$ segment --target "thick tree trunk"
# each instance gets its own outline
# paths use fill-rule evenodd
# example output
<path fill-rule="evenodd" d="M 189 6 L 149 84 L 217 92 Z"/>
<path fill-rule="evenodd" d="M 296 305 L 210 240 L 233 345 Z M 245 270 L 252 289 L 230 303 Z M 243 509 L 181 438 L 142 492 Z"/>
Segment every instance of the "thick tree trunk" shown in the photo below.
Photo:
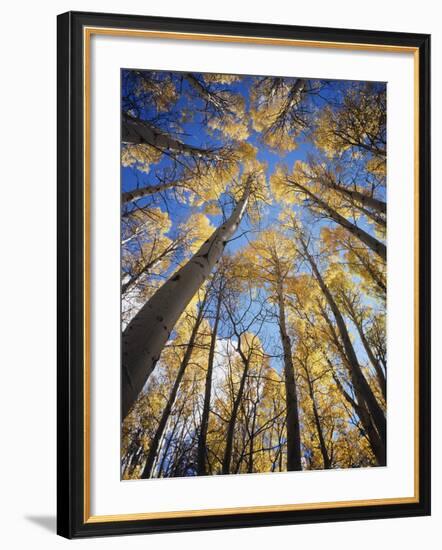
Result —
<path fill-rule="evenodd" d="M 220 318 L 222 298 L 222 290 L 219 288 L 218 293 L 215 317 L 211 338 L 209 350 L 207 370 L 205 384 L 204 400 L 198 444 L 197 455 L 197 475 L 206 475 L 207 445 L 207 436 L 210 407 L 212 383 L 212 379 L 215 351 L 217 339 L 218 327 Z"/>
<path fill-rule="evenodd" d="M 186 144 L 166 134 L 148 122 L 131 116 L 127 114 L 122 114 L 122 142 L 132 144 L 145 144 L 162 151 L 168 151 L 172 153 L 188 155 L 199 157 L 205 157 L 211 154 L 212 151 L 203 149 Z"/>
<path fill-rule="evenodd" d="M 178 371 L 168 399 L 161 416 L 160 421 L 150 446 L 146 462 L 142 473 L 140 477 L 144 479 L 151 477 L 152 472 L 152 468 L 157 457 L 160 442 L 162 438 L 170 416 L 178 391 L 181 382 L 191 358 L 197 334 L 203 318 L 204 308 L 206 297 L 200 307 L 187 347 Z"/>
<path fill-rule="evenodd" d="M 372 418 L 384 446 L 386 445 L 386 422 L 385 415 L 370 387 L 361 369 L 344 320 L 334 299 L 330 291 L 324 281 L 312 257 L 309 253 L 304 241 L 301 236 L 299 239 L 303 249 L 305 257 L 309 261 L 314 275 L 333 313 L 351 371 L 352 381 L 357 392 L 366 404 L 369 412 Z"/>
<path fill-rule="evenodd" d="M 298 407 L 298 400 L 293 361 L 292 356 L 292 350 L 290 338 L 287 331 L 285 316 L 285 312 L 284 297 L 281 278 L 279 278 L 277 291 L 280 335 L 283 349 L 284 361 L 284 376 L 286 395 L 286 403 L 287 411 L 286 415 L 287 437 L 287 470 L 291 471 L 298 470 L 302 470 L 301 455 L 301 442 Z"/>
<path fill-rule="evenodd" d="M 358 191 L 353 189 L 349 189 L 335 182 L 322 182 L 326 184 L 325 185 L 338 192 L 342 195 L 350 198 L 359 203 L 363 206 L 375 210 L 381 214 L 386 214 L 387 208 L 386 202 L 367 195 Z"/>
<path fill-rule="evenodd" d="M 346 229 L 370 248 L 374 252 L 386 262 L 386 246 L 368 233 L 351 222 L 331 207 L 328 204 L 318 197 L 307 188 L 298 182 L 289 179 L 290 183 L 304 193 L 318 206 L 327 213 L 328 216 L 334 221 Z"/>
<path fill-rule="evenodd" d="M 165 344 L 178 319 L 198 289 L 208 277 L 222 254 L 227 241 L 232 237 L 239 225 L 246 209 L 250 192 L 251 180 L 249 179 L 242 197 L 237 204 L 229 219 L 218 228 L 205 242 L 194 256 L 169 279 L 146 303 L 128 325 L 124 331 L 122 338 L 122 419 L 125 418 L 154 368 Z"/>
<path fill-rule="evenodd" d="M 177 185 L 177 181 L 172 181 L 165 183 L 144 187 L 139 188 L 132 191 L 123 192 L 121 195 L 121 203 L 125 204 L 136 201 L 148 196 L 164 191 Z"/>

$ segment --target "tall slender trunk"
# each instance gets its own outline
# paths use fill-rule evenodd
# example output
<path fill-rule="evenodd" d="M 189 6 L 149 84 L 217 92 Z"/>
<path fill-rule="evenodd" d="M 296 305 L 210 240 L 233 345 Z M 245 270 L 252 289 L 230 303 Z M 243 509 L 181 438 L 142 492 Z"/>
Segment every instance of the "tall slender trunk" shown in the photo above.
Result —
<path fill-rule="evenodd" d="M 220 287 L 218 291 L 216 310 L 214 324 L 211 336 L 209 351 L 206 377 L 205 384 L 204 400 L 198 444 L 197 453 L 197 475 L 206 475 L 207 443 L 207 436 L 210 407 L 212 383 L 212 377 L 217 336 L 221 310 L 222 298 L 222 291 Z"/>
<path fill-rule="evenodd" d="M 178 319 L 198 289 L 209 276 L 217 262 L 221 257 L 228 240 L 236 231 L 246 209 L 250 192 L 251 179 L 249 178 L 243 194 L 228 220 L 215 230 L 191 259 L 172 276 L 144 305 L 127 326 L 123 333 L 122 340 L 122 418 L 125 418 L 154 368 L 159 358 L 165 344 Z"/>
<path fill-rule="evenodd" d="M 247 473 L 253 473 L 253 461 L 255 438 L 255 433 L 257 417 L 257 405 L 255 402 L 254 405 L 252 419 L 252 423 L 250 432 L 249 455 L 247 463 Z"/>
<path fill-rule="evenodd" d="M 156 469 L 157 477 L 162 477 L 163 472 L 169 455 L 169 451 L 172 443 L 175 437 L 176 432 L 179 426 L 179 418 L 174 423 L 165 443 L 165 444 L 161 440 L 159 447 L 159 454 L 153 465 L 153 469 Z M 184 405 L 179 412 L 181 414 Z M 161 455 L 161 460 L 159 460 L 159 455 Z"/>
<path fill-rule="evenodd" d="M 382 441 L 375 427 L 364 402 L 358 403 L 351 397 L 342 385 L 338 378 L 334 376 L 337 387 L 345 399 L 351 406 L 359 418 L 368 439 L 374 455 L 379 465 L 382 466 L 386 464 L 386 450 L 385 445 Z M 327 362 L 331 365 L 330 361 Z"/>
<path fill-rule="evenodd" d="M 161 441 L 175 401 L 183 376 L 191 358 L 197 334 L 203 318 L 204 308 L 206 297 L 200 307 L 187 347 L 179 368 L 173 385 L 159 422 L 154 438 L 151 442 L 146 462 L 142 473 L 140 477 L 144 479 L 149 478 L 152 473 L 152 468 L 156 459 L 160 441 Z"/>
<path fill-rule="evenodd" d="M 121 291 L 122 295 L 126 294 L 137 282 L 143 274 L 145 274 L 155 267 L 163 260 L 169 255 L 174 252 L 177 248 L 175 244 L 173 244 L 167 248 L 160 253 L 157 257 L 146 262 L 139 272 L 131 277 L 126 283 L 122 284 Z"/>
<path fill-rule="evenodd" d="M 346 218 L 340 214 L 334 209 L 304 186 L 298 182 L 288 179 L 289 183 L 300 190 L 310 198 L 313 202 L 315 204 L 325 211 L 331 219 L 346 229 L 360 240 L 385 261 L 386 261 L 386 246 L 368 233 L 351 222 Z"/>
<path fill-rule="evenodd" d="M 286 396 L 286 406 L 287 410 L 286 417 L 287 441 L 287 471 L 302 470 L 301 455 L 301 442 L 299 418 L 298 405 L 298 400 L 293 361 L 292 356 L 292 350 L 290 338 L 288 334 L 286 325 L 284 297 L 281 277 L 279 275 L 278 280 L 277 296 L 278 300 L 279 326 L 281 341 L 283 349 L 284 361 L 284 377 Z"/>
<path fill-rule="evenodd" d="M 141 437 L 143 434 L 143 428 L 138 428 L 132 438 L 131 442 L 128 447 L 127 451 L 122 461 L 122 475 L 123 477 L 128 471 L 129 475 L 133 471 L 136 466 L 138 456 L 142 447 L 141 441 Z"/>
<path fill-rule="evenodd" d="M 241 348 L 241 343 L 239 338 L 237 351 L 240 355 L 244 365 L 244 367 L 237 394 L 235 397 L 227 429 L 225 453 L 224 453 L 222 467 L 222 474 L 229 474 L 233 449 L 233 442 L 238 412 L 242 397 L 244 392 L 245 384 L 247 379 L 250 361 L 251 357 L 244 354 Z"/>
<path fill-rule="evenodd" d="M 367 260 L 358 250 L 348 246 L 348 249 L 353 252 L 360 262 L 362 266 L 366 269 L 368 273 L 372 278 L 375 283 L 382 292 L 384 294 L 386 294 L 386 286 L 379 273 L 375 271 Z"/>
<path fill-rule="evenodd" d="M 370 210 L 361 205 L 355 204 L 353 204 L 353 207 L 357 209 L 359 212 L 363 214 L 372 221 L 384 228 L 386 228 L 387 223 L 385 218 L 381 217 L 381 215 Z"/>
<path fill-rule="evenodd" d="M 272 123 L 273 126 L 279 121 L 283 120 L 289 114 L 291 110 L 299 104 L 301 99 L 301 95 L 304 90 L 306 82 L 304 79 L 298 78 L 291 88 L 288 94 L 286 103 L 280 111 L 276 119 Z"/>
<path fill-rule="evenodd" d="M 183 422 L 181 428 L 177 437 L 177 443 L 174 450 L 172 465 L 168 469 L 168 473 L 167 477 L 182 477 L 183 475 L 180 467 L 186 454 L 185 449 L 185 434 L 187 426 L 187 422 Z"/>
<path fill-rule="evenodd" d="M 386 377 L 378 360 L 375 356 L 371 347 L 365 335 L 363 328 L 361 319 L 358 316 L 353 306 L 346 296 L 343 295 L 344 302 L 349 315 L 357 329 L 361 341 L 371 363 L 375 370 L 377 381 L 383 397 L 385 401 L 387 394 Z"/>
<path fill-rule="evenodd" d="M 126 238 L 122 239 L 121 242 L 121 246 L 123 246 L 127 244 L 140 235 L 147 226 L 149 222 L 150 221 L 145 221 L 135 229 L 133 233 Z"/>
<path fill-rule="evenodd" d="M 349 145 L 363 149 L 382 159 L 386 158 L 386 147 L 380 147 L 374 144 L 372 139 L 371 143 L 367 143 L 363 142 L 361 138 L 357 139 L 353 137 L 348 133 L 343 130 L 335 129 L 332 133 L 341 139 Z M 382 144 L 385 144 L 384 140 Z"/>
<path fill-rule="evenodd" d="M 386 422 L 385 415 L 370 387 L 361 369 L 344 320 L 334 299 L 330 291 L 324 281 L 302 237 L 299 237 L 305 256 L 309 262 L 315 277 L 333 313 L 351 371 L 351 376 L 355 389 L 366 404 L 384 446 L 386 445 Z"/>
<path fill-rule="evenodd" d="M 155 260 L 147 262 L 140 270 L 140 271 L 129 278 L 126 282 L 121 285 L 121 291 L 122 297 L 135 285 L 142 275 L 146 273 L 152 269 L 160 263 L 161 258 L 156 258 Z"/>
<path fill-rule="evenodd" d="M 346 365 L 350 376 L 350 380 L 354 390 L 356 398 L 358 402 L 354 401 L 348 393 L 343 387 L 339 380 L 334 373 L 334 368 L 332 363 L 325 353 L 324 356 L 332 371 L 336 384 L 344 397 L 352 407 L 359 418 L 370 443 L 373 452 L 377 460 L 379 465 L 386 465 L 386 448 L 380 437 L 371 417 L 368 410 L 359 386 L 355 380 L 351 365 L 332 323 L 328 316 L 327 312 L 320 306 L 323 317 L 329 327 L 332 337 L 344 364 Z"/>
<path fill-rule="evenodd" d="M 320 419 L 316 403 L 314 392 L 313 383 L 311 380 L 310 375 L 306 366 L 304 368 L 306 374 L 309 391 L 309 395 L 312 403 L 312 409 L 314 417 L 316 430 L 318 435 L 320 446 L 321 453 L 323 460 L 324 469 L 331 469 L 331 461 L 327 449 Z"/>
<path fill-rule="evenodd" d="M 207 103 L 209 103 L 215 108 L 217 112 L 221 115 L 225 112 L 230 113 L 225 101 L 223 102 L 217 95 L 212 93 L 209 88 L 204 85 L 191 73 L 185 73 L 185 77 L 191 85 Z"/>
<path fill-rule="evenodd" d="M 279 434 L 279 450 L 278 471 L 281 472 L 282 472 L 283 464 L 283 456 L 282 449 L 283 445 L 282 440 L 282 434 Z"/>

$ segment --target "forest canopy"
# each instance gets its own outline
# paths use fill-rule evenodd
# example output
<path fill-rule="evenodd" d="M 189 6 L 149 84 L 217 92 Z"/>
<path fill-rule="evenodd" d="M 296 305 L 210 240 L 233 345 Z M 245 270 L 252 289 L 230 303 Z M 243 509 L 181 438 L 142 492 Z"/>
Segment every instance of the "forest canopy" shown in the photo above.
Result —
<path fill-rule="evenodd" d="M 121 71 L 121 233 L 122 383 L 121 477 L 127 479 L 382 466 L 386 464 L 387 353 L 386 348 L 386 84 L 377 82 L 331 81 L 301 78 L 165 72 L 132 69 Z"/>

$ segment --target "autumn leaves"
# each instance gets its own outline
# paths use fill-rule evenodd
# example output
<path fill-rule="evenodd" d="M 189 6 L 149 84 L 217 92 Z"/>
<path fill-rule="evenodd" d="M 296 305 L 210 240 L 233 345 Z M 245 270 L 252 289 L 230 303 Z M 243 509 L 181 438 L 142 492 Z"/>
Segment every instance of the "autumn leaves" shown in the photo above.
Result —
<path fill-rule="evenodd" d="M 386 237 L 385 173 L 386 169 L 385 86 L 377 84 L 328 82 L 291 78 L 255 77 L 126 71 L 123 76 L 122 154 L 123 174 L 122 205 L 122 270 L 123 328 L 122 343 L 122 475 L 126 478 L 196 475 L 352 467 L 386 464 L 386 351 L 385 347 Z"/>

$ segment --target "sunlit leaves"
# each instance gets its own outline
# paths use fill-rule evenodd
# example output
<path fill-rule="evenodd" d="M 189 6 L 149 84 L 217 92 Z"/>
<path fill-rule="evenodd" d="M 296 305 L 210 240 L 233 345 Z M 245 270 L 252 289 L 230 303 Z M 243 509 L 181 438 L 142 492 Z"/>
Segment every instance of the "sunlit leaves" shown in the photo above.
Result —
<path fill-rule="evenodd" d="M 316 144 L 331 157 L 351 149 L 369 152 L 379 158 L 385 158 L 386 152 L 386 99 L 385 88 L 369 83 L 357 84 L 350 88 L 338 105 L 327 106 L 322 110 L 317 119 L 314 137 Z"/>
<path fill-rule="evenodd" d="M 207 83 L 230 84 L 231 84 L 239 81 L 241 77 L 237 75 L 233 75 L 216 73 L 206 73 L 202 76 Z"/>
<path fill-rule="evenodd" d="M 260 138 L 271 148 L 281 152 L 294 150 L 297 146 L 297 139 L 300 133 L 307 125 L 308 108 L 306 106 L 306 82 L 300 79 L 290 79 L 267 77 L 257 78 L 251 92 L 251 100 L 252 104 L 251 113 L 254 129 L 260 134 Z"/>
<path fill-rule="evenodd" d="M 147 173 L 150 171 L 151 164 L 157 163 L 161 157 L 161 151 L 146 144 L 126 144 L 122 147 L 121 154 L 121 163 L 123 167 L 133 167 L 142 172 Z"/>
<path fill-rule="evenodd" d="M 136 97 L 146 103 L 147 101 L 155 106 L 158 112 L 167 112 L 178 99 L 178 91 L 175 83 L 171 75 L 142 71 L 133 71 L 131 74 L 134 81 L 134 93 Z"/>
<path fill-rule="evenodd" d="M 186 237 L 190 253 L 194 253 L 199 249 L 201 245 L 213 232 L 215 228 L 204 214 L 200 213 L 195 213 L 189 217 L 185 224 L 181 228 L 181 230 Z"/>

